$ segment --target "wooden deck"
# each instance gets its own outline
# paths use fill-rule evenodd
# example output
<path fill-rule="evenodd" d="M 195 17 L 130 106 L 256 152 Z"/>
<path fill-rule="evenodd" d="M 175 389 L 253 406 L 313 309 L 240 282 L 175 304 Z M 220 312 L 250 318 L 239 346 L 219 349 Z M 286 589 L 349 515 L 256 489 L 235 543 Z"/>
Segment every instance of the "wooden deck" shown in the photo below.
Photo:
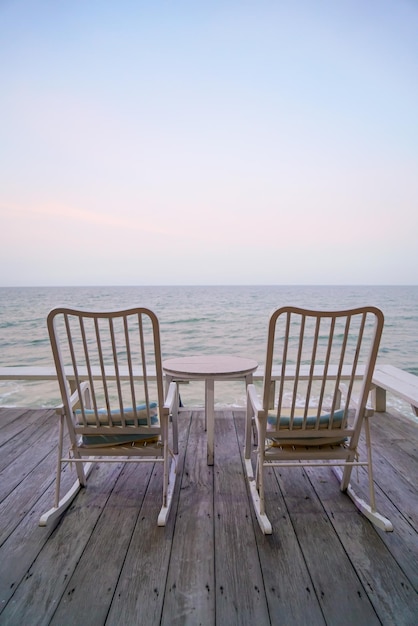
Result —
<path fill-rule="evenodd" d="M 306 471 L 297 468 L 269 474 L 268 511 L 273 524 L 273 535 L 265 538 L 260 532 L 250 504 L 244 479 L 242 456 L 244 424 L 243 409 L 215 413 L 215 466 L 207 467 L 203 411 L 186 411 L 181 415 L 179 473 L 172 513 L 167 528 L 157 528 L 161 486 L 160 467 L 116 464 L 99 465 L 93 472 L 88 488 L 82 491 L 54 530 L 37 527 L 39 516 L 51 505 L 55 464 L 56 423 L 52 410 L 0 409 L 0 625 L 63 624 L 183 625 L 299 625 L 416 625 L 418 621 L 418 426 L 396 414 L 380 413 L 372 420 L 378 508 L 394 522 L 394 533 L 379 532 L 357 512 L 350 499 L 339 491 L 335 476 L 326 468 Z M 365 486 L 364 473 L 359 471 L 359 491 Z"/>

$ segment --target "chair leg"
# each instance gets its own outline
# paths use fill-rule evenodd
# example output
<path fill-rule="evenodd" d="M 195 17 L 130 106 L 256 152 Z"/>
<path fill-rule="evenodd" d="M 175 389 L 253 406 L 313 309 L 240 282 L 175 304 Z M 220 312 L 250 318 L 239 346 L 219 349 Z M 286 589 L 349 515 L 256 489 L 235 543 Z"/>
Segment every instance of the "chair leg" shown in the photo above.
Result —
<path fill-rule="evenodd" d="M 178 454 L 178 422 L 179 406 L 181 406 L 181 399 L 179 393 L 179 387 L 177 382 L 176 384 L 176 388 L 175 403 L 171 415 L 172 426 L 173 446 L 173 450 L 174 454 Z"/>
<path fill-rule="evenodd" d="M 262 499 L 264 500 L 264 496 L 261 500 L 259 490 L 257 489 L 256 480 L 254 476 L 253 468 L 251 458 L 245 458 L 245 466 L 249 488 L 256 516 L 262 532 L 265 534 L 272 534 L 272 526 L 267 516 L 264 511 L 264 506 L 262 506 Z M 263 486 L 261 483 L 261 487 L 263 490 Z"/>
<path fill-rule="evenodd" d="M 387 532 L 393 531 L 393 524 L 385 517 L 377 512 L 374 506 L 371 506 L 356 493 L 350 484 L 348 484 L 347 488 L 344 490 L 353 502 L 360 512 L 376 526 L 381 529 Z M 343 480 L 343 473 L 340 467 L 334 465 L 333 472 L 341 483 Z M 373 479 L 368 471 L 369 486 Z M 374 488 L 370 487 L 373 491 L 373 501 L 374 499 Z"/>
<path fill-rule="evenodd" d="M 370 499 L 371 510 L 376 510 L 375 497 L 374 482 L 373 477 L 372 454 L 371 441 L 369 421 L 367 414 L 364 419 L 364 423 L 366 439 L 366 443 L 368 466 L 369 491 Z"/>
<path fill-rule="evenodd" d="M 61 471 L 62 463 L 61 461 L 62 457 L 63 445 L 64 423 L 64 415 L 63 412 L 60 416 L 59 427 L 58 453 L 57 462 L 56 476 L 55 491 L 55 495 L 54 506 L 57 507 L 60 499 L 61 485 Z"/>
<path fill-rule="evenodd" d="M 249 459 L 251 456 L 251 438 L 252 424 L 253 420 L 251 408 L 247 400 L 246 420 L 245 425 L 245 442 L 244 455 L 245 459 Z"/>
<path fill-rule="evenodd" d="M 360 511 L 376 526 L 387 532 L 393 531 L 393 526 L 390 520 L 378 513 L 376 509 L 372 459 L 372 451 L 370 430 L 369 421 L 369 417 L 366 412 L 364 419 L 364 425 L 366 442 L 367 456 L 367 468 L 369 487 L 369 492 L 370 504 L 368 504 L 356 494 L 350 483 L 351 470 L 353 466 L 349 466 L 345 467 L 343 472 L 337 467 L 333 467 L 334 471 L 341 483 L 341 489 L 346 492 Z"/>
<path fill-rule="evenodd" d="M 347 495 L 350 497 L 358 509 L 376 526 L 387 532 L 393 531 L 393 525 L 390 521 L 375 510 L 361 498 L 357 494 L 353 489 L 350 484 L 346 490 Z M 333 470 L 338 479 L 342 480 L 342 473 L 339 467 L 334 467 Z"/>
<path fill-rule="evenodd" d="M 46 526 L 51 523 L 62 515 L 64 511 L 68 508 L 75 497 L 83 485 L 81 484 L 78 478 L 77 479 L 67 493 L 57 502 L 55 502 L 55 506 L 42 515 L 39 521 L 39 526 Z M 86 479 L 93 468 L 93 463 L 89 462 L 84 467 L 84 475 Z M 56 480 L 59 480 L 58 476 Z"/>
<path fill-rule="evenodd" d="M 174 457 L 171 461 L 170 465 L 170 469 L 168 475 L 168 482 L 163 484 L 163 504 L 158 516 L 157 525 L 160 526 L 165 526 L 169 515 L 172 503 L 174 490 L 175 486 L 176 477 L 177 461 L 177 455 L 174 455 Z"/>
<path fill-rule="evenodd" d="M 172 423 L 173 441 L 173 450 L 174 454 L 178 454 L 178 421 L 177 419 L 178 415 L 176 412 L 175 416 L 173 413 L 172 419 Z"/>

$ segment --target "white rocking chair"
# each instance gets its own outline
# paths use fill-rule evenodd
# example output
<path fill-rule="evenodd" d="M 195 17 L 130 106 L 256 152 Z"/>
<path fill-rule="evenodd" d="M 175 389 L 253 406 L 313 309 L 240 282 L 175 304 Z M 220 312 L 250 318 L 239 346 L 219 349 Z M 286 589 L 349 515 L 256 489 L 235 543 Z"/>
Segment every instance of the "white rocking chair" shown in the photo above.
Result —
<path fill-rule="evenodd" d="M 343 311 L 311 311 L 295 307 L 284 307 L 272 313 L 269 326 L 262 402 L 258 398 L 255 385 L 249 385 L 247 392 L 247 413 L 245 443 L 245 468 L 256 515 L 263 534 L 272 534 L 272 527 L 266 513 L 264 481 L 264 473 L 267 468 L 318 465 L 331 465 L 339 478 L 341 491 L 347 492 L 361 512 L 376 525 L 387 531 L 394 530 L 391 522 L 376 512 L 372 467 L 371 441 L 368 419 L 373 412 L 366 407 L 384 321 L 382 312 L 374 307 L 366 307 Z M 370 505 L 356 495 L 349 481 L 353 466 L 367 467 L 369 483 Z M 358 444 L 363 424 L 365 429 L 367 449 L 367 459 L 359 459 Z M 251 456 L 251 438 L 255 421 L 258 446 L 255 455 L 255 472 Z M 271 394 L 277 382 L 277 394 Z M 355 410 L 348 408 L 356 403 Z M 273 366 L 277 373 L 273 377 Z"/>
<path fill-rule="evenodd" d="M 170 509 L 175 482 L 176 456 L 169 446 L 171 426 L 174 452 L 177 453 L 177 428 L 176 415 L 171 416 L 176 390 L 174 382 L 170 387 L 165 401 L 161 357 L 159 325 L 156 315 L 148 309 L 138 308 L 114 312 L 90 312 L 58 307 L 49 313 L 47 323 L 63 405 L 56 409 L 60 419 L 57 474 L 54 506 L 41 517 L 39 524 L 43 526 L 58 518 L 69 506 L 81 487 L 86 486 L 88 476 L 95 462 L 149 462 L 163 464 L 162 505 L 158 518 L 158 526 L 165 526 Z M 70 490 L 61 497 L 61 473 L 64 465 L 71 462 L 75 465 L 77 478 Z M 64 437 L 65 425 L 68 431 L 71 450 L 69 455 L 64 452 Z"/>

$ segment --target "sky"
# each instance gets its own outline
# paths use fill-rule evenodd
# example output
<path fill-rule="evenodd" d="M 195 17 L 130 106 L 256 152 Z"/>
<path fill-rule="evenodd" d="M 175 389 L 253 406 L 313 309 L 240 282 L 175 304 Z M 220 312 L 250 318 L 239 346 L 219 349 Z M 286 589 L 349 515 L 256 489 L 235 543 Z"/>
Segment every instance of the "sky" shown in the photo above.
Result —
<path fill-rule="evenodd" d="M 418 284 L 418 0 L 117 0 L 0 0 L 0 286 L 77 285 Z"/>

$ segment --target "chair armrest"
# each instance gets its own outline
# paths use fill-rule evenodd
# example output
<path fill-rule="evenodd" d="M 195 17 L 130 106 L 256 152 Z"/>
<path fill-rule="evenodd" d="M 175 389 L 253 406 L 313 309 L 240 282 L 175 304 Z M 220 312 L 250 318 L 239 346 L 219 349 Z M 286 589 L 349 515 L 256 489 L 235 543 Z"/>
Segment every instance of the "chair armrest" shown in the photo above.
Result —
<path fill-rule="evenodd" d="M 175 406 L 177 390 L 177 385 L 175 382 L 171 382 L 168 389 L 164 404 L 164 409 L 168 409 L 171 414 L 172 411 L 174 406 Z"/>
<path fill-rule="evenodd" d="M 260 414 L 265 414 L 254 384 L 250 383 L 247 387 L 247 403 L 246 416 L 245 439 L 244 454 L 246 460 L 250 459 L 251 453 L 251 439 L 253 435 L 255 446 L 258 442 L 258 436 L 259 420 Z"/>
<path fill-rule="evenodd" d="M 88 381 L 83 381 L 80 386 L 80 391 L 84 400 L 84 404 L 85 408 L 91 408 L 85 405 L 89 400 L 89 393 L 90 389 Z M 80 402 L 80 397 L 77 389 L 70 395 L 69 401 L 71 409 L 74 409 Z M 62 415 L 64 412 L 64 404 L 60 404 L 55 409 L 57 414 Z"/>
<path fill-rule="evenodd" d="M 258 415 L 258 413 L 263 412 L 263 408 L 259 398 L 254 384 L 249 384 L 247 387 L 247 401 L 251 406 L 254 412 L 254 413 Z"/>

